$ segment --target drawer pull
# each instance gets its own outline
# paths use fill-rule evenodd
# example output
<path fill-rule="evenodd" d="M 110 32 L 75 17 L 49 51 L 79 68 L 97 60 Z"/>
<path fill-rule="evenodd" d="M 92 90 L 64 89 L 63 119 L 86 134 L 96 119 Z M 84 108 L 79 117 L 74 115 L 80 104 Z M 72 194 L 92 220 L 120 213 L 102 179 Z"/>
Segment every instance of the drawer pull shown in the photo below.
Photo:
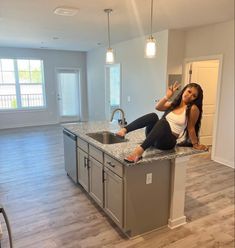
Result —
<path fill-rule="evenodd" d="M 89 170 L 89 159 L 86 157 L 84 157 L 84 166 L 86 169 L 86 166 Z"/>
<path fill-rule="evenodd" d="M 112 167 L 115 167 L 115 164 L 110 163 L 112 162 L 108 162 L 106 163 Z"/>

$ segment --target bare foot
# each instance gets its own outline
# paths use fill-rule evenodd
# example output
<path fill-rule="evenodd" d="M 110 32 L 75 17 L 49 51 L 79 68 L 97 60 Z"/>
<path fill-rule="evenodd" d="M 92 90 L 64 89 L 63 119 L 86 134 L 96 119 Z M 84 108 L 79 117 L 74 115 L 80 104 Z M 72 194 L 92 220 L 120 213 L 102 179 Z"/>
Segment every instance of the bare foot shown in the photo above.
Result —
<path fill-rule="evenodd" d="M 115 134 L 117 135 L 124 138 L 127 132 L 126 128 L 122 128 Z"/>

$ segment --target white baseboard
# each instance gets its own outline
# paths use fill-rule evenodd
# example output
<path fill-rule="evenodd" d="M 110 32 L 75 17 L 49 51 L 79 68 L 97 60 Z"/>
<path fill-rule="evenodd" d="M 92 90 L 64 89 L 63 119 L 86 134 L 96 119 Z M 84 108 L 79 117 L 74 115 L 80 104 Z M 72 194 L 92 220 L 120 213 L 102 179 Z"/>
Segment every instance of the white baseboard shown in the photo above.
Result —
<path fill-rule="evenodd" d="M 40 126 L 51 125 L 60 124 L 56 121 L 52 121 L 54 122 L 49 122 L 33 123 L 19 124 L 13 125 L 9 125 L 5 127 L 5 126 L 0 127 L 0 130 L 7 129 L 18 128 L 27 127 Z"/>
<path fill-rule="evenodd" d="M 235 168 L 234 163 L 234 161 L 228 161 L 222 158 L 216 156 L 215 155 L 212 159 L 216 162 L 220 163 L 224 165 L 234 169 Z"/>
<path fill-rule="evenodd" d="M 181 217 L 173 220 L 169 219 L 168 222 L 168 227 L 171 229 L 173 229 L 183 225 L 187 223 L 186 220 L 186 216 L 183 216 Z"/>

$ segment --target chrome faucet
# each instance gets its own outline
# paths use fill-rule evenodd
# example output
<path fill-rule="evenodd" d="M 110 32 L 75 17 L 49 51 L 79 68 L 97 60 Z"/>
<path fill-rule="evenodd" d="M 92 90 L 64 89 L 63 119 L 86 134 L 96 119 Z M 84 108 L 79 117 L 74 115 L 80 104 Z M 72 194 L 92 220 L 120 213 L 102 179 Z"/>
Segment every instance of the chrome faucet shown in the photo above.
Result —
<path fill-rule="evenodd" d="M 120 111 L 121 113 L 121 118 L 120 122 L 118 121 L 119 124 L 122 128 L 126 123 L 124 110 L 123 112 L 123 109 L 119 108 L 117 108 L 113 110 L 110 121 L 112 122 L 113 120 L 114 115 L 116 111 Z"/>

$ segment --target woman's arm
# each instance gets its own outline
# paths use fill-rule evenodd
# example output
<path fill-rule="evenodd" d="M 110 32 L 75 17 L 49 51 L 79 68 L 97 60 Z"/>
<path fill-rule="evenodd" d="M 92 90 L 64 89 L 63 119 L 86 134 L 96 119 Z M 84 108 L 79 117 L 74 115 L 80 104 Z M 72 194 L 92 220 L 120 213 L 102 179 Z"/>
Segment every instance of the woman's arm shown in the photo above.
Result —
<path fill-rule="evenodd" d="M 208 150 L 208 147 L 204 145 L 200 144 L 199 143 L 198 137 L 197 137 L 195 129 L 195 126 L 199 116 L 200 112 L 197 106 L 195 105 L 193 105 L 190 110 L 188 123 L 187 127 L 189 135 L 189 137 L 193 145 L 193 148 L 200 150 Z"/>
<path fill-rule="evenodd" d="M 174 84 L 169 87 L 167 91 L 165 96 L 158 102 L 157 103 L 155 107 L 156 110 L 163 111 L 167 110 L 171 106 L 171 102 L 168 101 L 173 95 L 176 90 L 180 87 L 180 84 L 176 81 Z"/>
<path fill-rule="evenodd" d="M 166 96 L 164 97 L 158 101 L 155 107 L 156 110 L 163 111 L 167 110 L 171 106 L 171 102 L 169 102 L 167 97 Z"/>

